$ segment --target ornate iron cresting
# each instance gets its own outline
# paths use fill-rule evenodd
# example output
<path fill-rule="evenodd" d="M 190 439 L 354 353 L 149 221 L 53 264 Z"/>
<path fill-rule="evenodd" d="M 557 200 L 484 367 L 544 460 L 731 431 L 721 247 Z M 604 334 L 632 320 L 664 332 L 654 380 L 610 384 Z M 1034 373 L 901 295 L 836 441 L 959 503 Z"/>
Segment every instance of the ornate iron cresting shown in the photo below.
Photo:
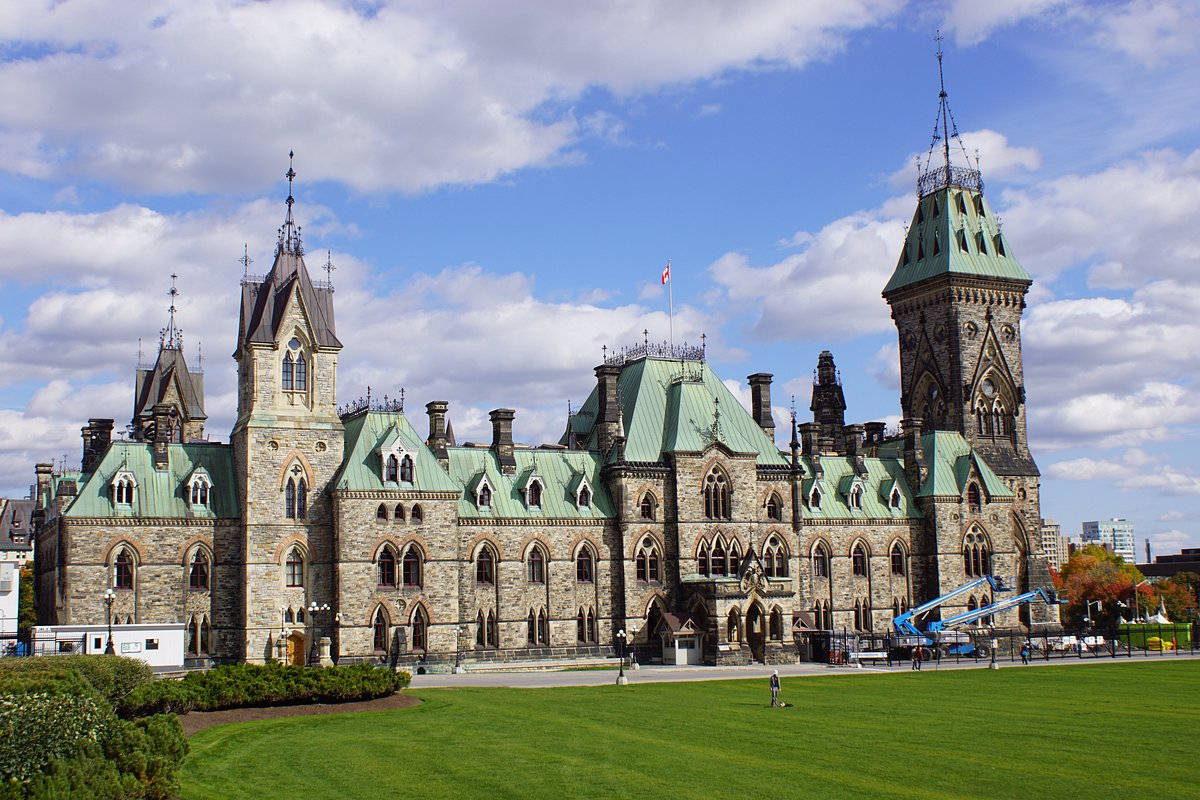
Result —
<path fill-rule="evenodd" d="M 393 398 L 385 394 L 382 398 L 372 397 L 370 388 L 368 385 L 366 395 L 338 407 L 338 413 L 340 417 L 344 418 L 368 411 L 399 413 L 404 413 L 404 390 L 402 389 L 399 397 Z"/>
<path fill-rule="evenodd" d="M 981 171 L 970 167 L 948 166 L 943 165 L 927 171 L 921 174 L 918 179 L 917 188 L 918 196 L 922 197 L 941 188 L 954 186 L 975 191 L 982 194 L 984 187 Z"/>
<path fill-rule="evenodd" d="M 694 361 L 703 362 L 705 358 L 705 348 L 703 344 L 699 346 L 691 345 L 685 342 L 681 344 L 672 344 L 668 342 L 654 343 L 645 340 L 641 343 L 615 350 L 612 355 L 605 355 L 604 364 L 611 366 L 621 366 L 643 358 L 649 357 L 685 361 Z"/>

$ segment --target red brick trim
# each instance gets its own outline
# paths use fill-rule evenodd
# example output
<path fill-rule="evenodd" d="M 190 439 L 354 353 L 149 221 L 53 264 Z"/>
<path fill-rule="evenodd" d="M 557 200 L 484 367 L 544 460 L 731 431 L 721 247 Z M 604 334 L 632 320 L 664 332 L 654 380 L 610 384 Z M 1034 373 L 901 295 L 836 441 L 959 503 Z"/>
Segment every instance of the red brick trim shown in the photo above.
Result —
<path fill-rule="evenodd" d="M 109 567 L 114 565 L 115 557 L 117 548 L 123 544 L 127 546 L 134 552 L 136 559 L 135 567 L 145 562 L 145 558 L 142 545 L 135 538 L 123 535 L 111 538 L 106 547 L 105 565 Z"/>
<path fill-rule="evenodd" d="M 286 481 L 287 471 L 294 461 L 299 461 L 305 473 L 307 488 L 311 491 L 315 490 L 315 483 L 314 472 L 306 456 L 297 448 L 293 448 L 293 450 L 285 456 L 277 474 L 277 486 L 282 492 Z"/>
<path fill-rule="evenodd" d="M 178 552 L 178 562 L 185 568 L 189 566 L 188 555 L 192 548 L 198 545 L 202 545 L 206 551 L 210 561 L 210 567 L 214 561 L 213 544 L 209 537 L 198 535 L 190 538 L 182 545 Z"/>
<path fill-rule="evenodd" d="M 309 547 L 307 538 L 298 534 L 292 534 L 281 541 L 275 550 L 273 555 L 274 561 L 277 565 L 282 565 L 284 554 L 293 544 L 300 544 L 306 563 L 309 558 Z"/>

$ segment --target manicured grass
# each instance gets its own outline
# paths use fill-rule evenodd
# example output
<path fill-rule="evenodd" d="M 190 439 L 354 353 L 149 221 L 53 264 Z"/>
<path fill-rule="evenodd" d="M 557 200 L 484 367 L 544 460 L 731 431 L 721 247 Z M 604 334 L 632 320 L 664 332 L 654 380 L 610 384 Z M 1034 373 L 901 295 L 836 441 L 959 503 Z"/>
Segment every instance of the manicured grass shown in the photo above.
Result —
<path fill-rule="evenodd" d="M 1199 797 L 1195 747 L 1200 690 L 1200 661 L 1163 663 L 784 678 L 783 698 L 795 708 L 770 709 L 766 680 L 543 689 L 431 689 L 411 691 L 426 702 L 407 710 L 309 717 L 221 726 L 193 736 L 183 778 L 183 800 L 274 797 L 553 798 L 895 797 L 900 798 Z"/>

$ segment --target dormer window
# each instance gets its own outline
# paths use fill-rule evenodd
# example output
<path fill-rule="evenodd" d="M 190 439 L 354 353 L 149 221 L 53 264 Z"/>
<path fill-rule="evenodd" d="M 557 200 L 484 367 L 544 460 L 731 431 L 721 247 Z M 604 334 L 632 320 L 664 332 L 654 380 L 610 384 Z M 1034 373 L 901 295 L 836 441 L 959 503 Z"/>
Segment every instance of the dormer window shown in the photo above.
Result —
<path fill-rule="evenodd" d="M 385 472 L 384 480 L 387 482 L 398 482 L 399 476 L 399 462 L 395 454 L 389 454 L 386 459 Z"/>
<path fill-rule="evenodd" d="M 286 391 L 307 392 L 307 378 L 308 366 L 301 342 L 298 338 L 292 337 L 288 342 L 282 365 L 282 388 Z"/>
<path fill-rule="evenodd" d="M 412 483 L 414 479 L 414 466 L 412 457 L 406 453 L 400 460 L 399 475 L 399 482 Z"/>
<path fill-rule="evenodd" d="M 381 479 L 386 483 L 412 483 L 414 479 L 414 462 L 413 457 L 408 451 L 394 428 L 380 445 L 378 450 L 381 467 Z"/>
<path fill-rule="evenodd" d="M 189 491 L 190 505 L 194 507 L 206 507 L 209 505 L 212 485 L 211 481 L 207 475 L 203 473 L 197 473 L 192 476 L 189 485 Z"/>
<path fill-rule="evenodd" d="M 571 484 L 574 494 L 577 508 L 581 510 L 590 508 L 593 500 L 593 491 L 585 475 L 580 474 Z"/>
<path fill-rule="evenodd" d="M 492 505 L 492 490 L 485 475 L 481 480 L 476 492 L 476 503 L 479 508 L 484 509 L 490 509 Z"/>
<path fill-rule="evenodd" d="M 894 510 L 899 510 L 902 502 L 902 495 L 899 488 L 893 488 L 889 500 L 889 507 Z"/>
<path fill-rule="evenodd" d="M 976 213 L 982 218 L 985 214 L 985 213 L 981 195 L 973 195 L 973 203 Z"/>
<path fill-rule="evenodd" d="M 985 235 L 981 231 L 976 233 L 975 238 L 977 248 L 980 253 L 986 255 L 988 252 Z"/>
<path fill-rule="evenodd" d="M 115 505 L 126 506 L 130 506 L 134 503 L 135 499 L 137 484 L 136 480 L 132 473 L 122 471 L 115 475 L 111 485 L 112 489 L 113 501 Z"/>
<path fill-rule="evenodd" d="M 964 197 L 962 191 L 955 194 L 955 200 L 957 208 L 960 213 L 965 215 L 967 213 L 967 209 Z"/>
<path fill-rule="evenodd" d="M 940 245 L 939 236 L 935 233 L 933 244 L 933 255 L 938 255 L 940 252 Z"/>
<path fill-rule="evenodd" d="M 1002 238 L 1000 234 L 996 234 L 993 238 L 993 244 L 996 254 L 1002 257 L 1006 257 L 1006 252 L 1004 247 Z"/>
<path fill-rule="evenodd" d="M 957 242 L 959 247 L 962 252 L 969 252 L 969 249 L 967 239 L 964 230 L 959 229 L 956 234 Z"/>
<path fill-rule="evenodd" d="M 524 493 L 527 508 L 532 509 L 540 509 L 542 505 L 542 498 L 544 490 L 544 486 L 541 478 L 533 474 L 526 482 Z"/>
<path fill-rule="evenodd" d="M 863 486 L 860 484 L 855 484 L 851 489 L 849 495 L 849 504 L 852 509 L 858 510 L 862 510 Z"/>
<path fill-rule="evenodd" d="M 591 505 L 591 490 L 585 485 L 580 488 L 578 499 L 578 504 L 580 508 L 589 508 Z"/>
<path fill-rule="evenodd" d="M 820 508 L 822 497 L 820 489 L 814 485 L 810 493 L 809 504 L 811 508 Z"/>

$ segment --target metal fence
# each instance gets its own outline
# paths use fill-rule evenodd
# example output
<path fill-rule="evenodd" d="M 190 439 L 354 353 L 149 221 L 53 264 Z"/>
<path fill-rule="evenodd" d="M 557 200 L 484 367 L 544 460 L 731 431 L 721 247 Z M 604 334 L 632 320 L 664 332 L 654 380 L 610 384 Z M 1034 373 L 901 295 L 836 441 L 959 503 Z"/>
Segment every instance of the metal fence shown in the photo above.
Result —
<path fill-rule="evenodd" d="M 809 634 L 813 659 L 834 664 L 871 662 L 901 663 L 909 661 L 918 647 L 925 662 L 968 663 L 996 660 L 1014 663 L 1032 660 L 1146 657 L 1161 658 L 1198 653 L 1192 623 L 1125 625 L 1068 630 L 1058 633 L 1037 633 L 1018 628 L 1004 629 L 989 628 L 931 633 L 924 636 L 864 633 L 846 629 Z"/>

